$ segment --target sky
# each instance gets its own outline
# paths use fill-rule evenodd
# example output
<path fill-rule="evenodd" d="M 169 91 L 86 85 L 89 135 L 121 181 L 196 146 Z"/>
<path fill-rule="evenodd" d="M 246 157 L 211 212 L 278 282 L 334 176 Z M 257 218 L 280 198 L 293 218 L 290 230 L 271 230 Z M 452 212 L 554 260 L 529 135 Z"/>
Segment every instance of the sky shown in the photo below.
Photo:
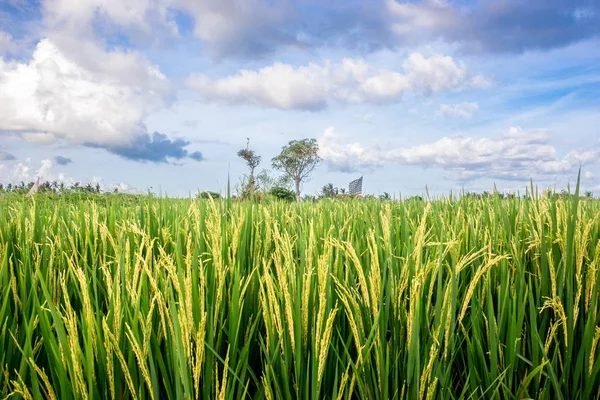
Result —
<path fill-rule="evenodd" d="M 404 196 L 469 191 L 524 191 L 531 179 L 539 187 L 561 190 L 575 183 L 581 167 L 582 189 L 600 195 L 600 0 L 412 0 L 0 0 L 0 183 L 41 180 L 100 184 L 105 190 L 152 191 L 173 196 L 192 196 L 199 190 L 226 192 L 228 178 L 233 186 L 248 169 L 236 153 L 248 143 L 263 158 L 258 170 L 272 170 L 271 161 L 291 139 L 317 138 L 323 162 L 302 188 L 304 194 L 315 194 L 328 182 L 345 189 L 350 181 L 364 175 L 363 192 Z"/>

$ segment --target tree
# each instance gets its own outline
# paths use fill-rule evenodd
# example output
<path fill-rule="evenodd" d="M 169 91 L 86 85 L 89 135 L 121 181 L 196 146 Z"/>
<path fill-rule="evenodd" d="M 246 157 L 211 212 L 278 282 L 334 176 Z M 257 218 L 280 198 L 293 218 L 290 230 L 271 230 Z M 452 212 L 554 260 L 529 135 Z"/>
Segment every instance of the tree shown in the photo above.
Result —
<path fill-rule="evenodd" d="M 247 140 L 247 147 L 238 151 L 237 155 L 245 161 L 250 170 L 250 175 L 248 184 L 249 194 L 251 198 L 254 191 L 255 186 L 255 182 L 254 173 L 256 167 L 260 164 L 262 156 L 257 155 L 255 151 L 249 148 L 249 137 Z"/>
<path fill-rule="evenodd" d="M 253 182 L 253 196 L 250 195 L 250 181 L 249 176 L 245 174 L 241 176 L 239 181 L 235 186 L 236 195 L 242 199 L 254 199 L 255 196 L 262 197 L 270 192 L 274 188 L 278 188 L 291 189 L 291 181 L 286 175 L 276 176 L 273 175 L 270 170 L 264 169 L 260 173 L 256 173 Z M 293 197 L 295 198 L 295 193 Z"/>
<path fill-rule="evenodd" d="M 339 189 L 335 187 L 332 183 L 327 183 L 329 184 L 324 185 L 321 190 L 321 196 L 325 198 L 335 198 L 338 194 L 339 193 Z"/>
<path fill-rule="evenodd" d="M 284 175 L 277 177 L 273 175 L 270 170 L 264 169 L 256 176 L 256 187 L 260 190 L 266 193 L 271 191 L 271 189 L 278 187 L 287 189 L 291 189 L 291 182 L 288 176 Z"/>
<path fill-rule="evenodd" d="M 217 200 L 215 199 L 220 199 L 221 197 L 220 193 L 209 191 L 201 191 L 203 192 L 199 192 L 196 197 L 200 199 L 207 199 L 211 198 Z"/>
<path fill-rule="evenodd" d="M 290 141 L 288 145 L 283 147 L 281 153 L 276 157 L 272 159 L 272 167 L 283 172 L 294 182 L 295 186 L 296 200 L 300 203 L 300 184 L 309 179 L 310 175 L 321 162 L 321 159 L 318 154 L 319 148 L 316 139 L 304 139 L 300 141 Z"/>
<path fill-rule="evenodd" d="M 295 193 L 292 191 L 284 187 L 278 186 L 274 186 L 269 192 L 272 196 L 280 200 L 290 201 L 294 201 L 295 199 Z"/>
<path fill-rule="evenodd" d="M 383 194 L 379 196 L 379 199 L 384 201 L 388 201 L 391 200 L 391 197 L 389 193 L 388 192 L 384 192 Z"/>

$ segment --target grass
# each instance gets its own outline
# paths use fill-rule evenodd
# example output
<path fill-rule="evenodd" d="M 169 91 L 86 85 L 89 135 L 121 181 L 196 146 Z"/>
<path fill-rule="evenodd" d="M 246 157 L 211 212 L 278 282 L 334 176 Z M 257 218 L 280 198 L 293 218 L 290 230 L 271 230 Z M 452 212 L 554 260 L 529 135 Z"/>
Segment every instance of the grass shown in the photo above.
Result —
<path fill-rule="evenodd" d="M 600 399 L 600 276 L 600 201 L 567 197 L 438 199 L 431 201 L 324 201 L 314 204 L 256 204 L 142 197 L 131 203 L 116 197 L 81 200 L 40 196 L 28 199 L 13 197 L 0 200 L 0 397 L 22 398 L 143 399 L 243 399 L 341 399 L 481 399 Z"/>

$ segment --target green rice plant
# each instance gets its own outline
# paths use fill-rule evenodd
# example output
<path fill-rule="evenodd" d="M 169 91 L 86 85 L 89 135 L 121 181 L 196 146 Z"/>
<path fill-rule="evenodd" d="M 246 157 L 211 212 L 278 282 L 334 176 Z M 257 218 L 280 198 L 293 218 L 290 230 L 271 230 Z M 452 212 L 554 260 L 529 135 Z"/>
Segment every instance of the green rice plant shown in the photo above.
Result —
<path fill-rule="evenodd" d="M 64 197 L 39 195 L 32 199 L 13 196 L 0 199 L 0 398 L 163 399 L 527 399 L 600 399 L 600 200 L 580 199 L 578 189 L 570 196 L 538 196 L 532 185 L 526 197 L 471 196 L 379 202 L 374 200 L 328 201 L 306 204 L 277 203 L 259 204 L 208 199 L 174 199 L 139 196 L 135 201 L 118 196 Z"/>

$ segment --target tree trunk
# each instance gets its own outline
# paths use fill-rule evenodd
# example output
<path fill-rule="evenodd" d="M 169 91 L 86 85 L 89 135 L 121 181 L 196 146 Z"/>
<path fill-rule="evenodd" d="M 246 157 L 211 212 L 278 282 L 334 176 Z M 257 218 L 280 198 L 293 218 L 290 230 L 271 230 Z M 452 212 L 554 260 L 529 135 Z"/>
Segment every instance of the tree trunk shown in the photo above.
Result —
<path fill-rule="evenodd" d="M 249 195 L 252 200 L 254 189 L 254 177 L 252 172 L 249 178 Z"/>
<path fill-rule="evenodd" d="M 252 200 L 254 189 L 254 168 L 251 168 L 251 171 L 249 181 L 249 195 Z"/>
<path fill-rule="evenodd" d="M 300 181 L 299 179 L 295 179 L 295 184 L 296 198 L 297 202 L 299 202 L 301 201 L 300 194 Z"/>

